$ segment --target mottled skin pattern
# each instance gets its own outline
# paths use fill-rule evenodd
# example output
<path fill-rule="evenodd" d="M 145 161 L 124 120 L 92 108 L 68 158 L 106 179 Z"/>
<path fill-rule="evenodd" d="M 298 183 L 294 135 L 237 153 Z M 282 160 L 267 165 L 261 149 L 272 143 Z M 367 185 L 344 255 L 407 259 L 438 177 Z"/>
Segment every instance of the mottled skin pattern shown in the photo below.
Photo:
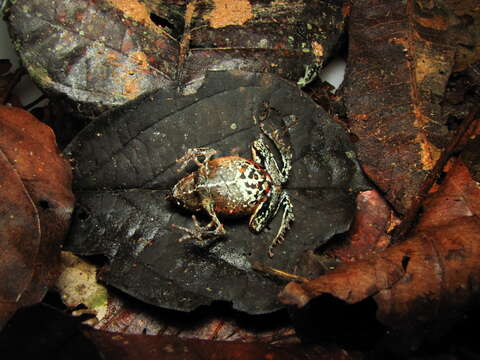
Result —
<path fill-rule="evenodd" d="M 292 153 L 290 147 L 285 144 L 279 134 L 279 129 L 269 133 L 260 122 L 262 133 L 270 138 L 276 146 L 282 157 L 283 167 L 279 168 L 272 153 L 261 137 L 251 144 L 252 160 L 247 159 L 237 156 L 229 156 L 211 159 L 216 154 L 215 150 L 207 148 L 197 148 L 188 150 L 186 154 L 176 161 L 182 163 L 180 170 L 186 167 L 189 161 L 193 161 L 199 166 L 198 170 L 182 178 L 173 188 L 172 196 L 179 205 L 192 211 L 198 211 L 205 210 L 212 218 L 210 223 L 202 227 L 193 214 L 194 229 L 190 229 L 176 225 L 174 227 L 187 233 L 178 241 L 193 240 L 199 245 L 205 246 L 216 240 L 220 236 L 225 235 L 225 229 L 217 216 L 243 216 L 250 215 L 249 228 L 256 233 L 260 232 L 276 214 L 280 208 L 284 208 L 282 220 L 279 230 L 269 246 L 268 255 L 273 257 L 273 248 L 282 242 L 289 227 L 290 222 L 294 220 L 293 209 L 288 194 L 282 189 L 282 185 L 287 181 L 291 166 Z M 201 162 L 198 158 L 205 158 Z"/>

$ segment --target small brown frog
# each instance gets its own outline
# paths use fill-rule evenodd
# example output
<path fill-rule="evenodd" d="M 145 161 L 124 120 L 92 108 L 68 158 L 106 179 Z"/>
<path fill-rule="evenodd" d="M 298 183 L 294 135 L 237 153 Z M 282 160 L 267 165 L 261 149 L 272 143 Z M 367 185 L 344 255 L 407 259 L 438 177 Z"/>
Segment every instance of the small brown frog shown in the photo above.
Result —
<path fill-rule="evenodd" d="M 173 188 L 172 197 L 178 205 L 192 211 L 206 211 L 211 217 L 212 221 L 205 226 L 201 226 L 194 215 L 192 217 L 194 225 L 193 229 L 172 225 L 186 233 L 179 241 L 193 240 L 199 245 L 206 246 L 225 234 L 225 229 L 217 216 L 243 216 L 250 215 L 249 226 L 250 230 L 255 233 L 261 232 L 283 205 L 284 210 L 281 224 L 268 249 L 268 256 L 273 257 L 273 248 L 284 240 L 285 234 L 290 227 L 290 222 L 294 220 L 293 208 L 288 194 L 281 186 L 287 182 L 291 166 L 292 153 L 291 147 L 286 145 L 280 135 L 278 129 L 270 133 L 265 128 L 262 121 L 259 126 L 263 134 L 273 141 L 282 158 L 283 165 L 280 169 L 272 153 L 264 141 L 262 135 L 251 144 L 252 160 L 236 156 L 228 156 L 212 159 L 217 152 L 213 149 L 207 148 L 199 148 L 189 149 L 184 156 L 177 160 L 181 165 L 179 171 L 183 170 L 190 161 L 194 161 L 199 167 L 198 171 L 193 172 L 181 179 Z"/>

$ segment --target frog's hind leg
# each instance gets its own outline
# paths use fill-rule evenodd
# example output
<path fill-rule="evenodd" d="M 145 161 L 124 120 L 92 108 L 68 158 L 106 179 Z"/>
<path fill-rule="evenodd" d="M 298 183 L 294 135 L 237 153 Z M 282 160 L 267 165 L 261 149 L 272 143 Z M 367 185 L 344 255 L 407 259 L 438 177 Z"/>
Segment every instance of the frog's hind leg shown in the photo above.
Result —
<path fill-rule="evenodd" d="M 177 171 L 179 172 L 183 170 L 187 166 L 190 161 L 194 161 L 197 166 L 201 167 L 205 163 L 209 161 L 217 152 L 216 150 L 210 148 L 204 147 L 188 149 L 186 153 L 180 158 L 175 161 L 178 163 L 182 163 Z M 198 160 L 200 157 L 204 157 L 203 161 Z"/>
<path fill-rule="evenodd" d="M 273 251 L 274 247 L 275 247 L 283 242 L 286 233 L 290 228 L 290 222 L 294 220 L 293 206 L 292 205 L 289 196 L 286 192 L 283 192 L 280 199 L 279 209 L 283 204 L 284 210 L 281 223 L 278 231 L 276 236 L 272 241 L 268 249 L 268 256 L 273 258 Z"/>
<path fill-rule="evenodd" d="M 261 232 L 278 211 L 280 203 L 279 203 L 281 192 L 271 191 L 269 199 L 260 203 L 257 207 L 254 212 L 251 216 L 249 222 L 249 226 L 250 230 L 256 233 Z"/>
<path fill-rule="evenodd" d="M 268 248 L 268 256 L 273 258 L 273 248 L 283 241 L 286 233 L 290 227 L 290 222 L 294 220 L 293 206 L 287 193 L 285 192 L 272 192 L 272 196 L 269 201 L 265 201 L 260 204 L 250 219 L 249 226 L 252 231 L 259 233 L 277 213 L 283 204 L 284 210 L 281 223 L 278 231 Z"/>
<path fill-rule="evenodd" d="M 202 247 L 206 247 L 215 242 L 226 233 L 223 225 L 218 218 L 214 210 L 214 204 L 211 200 L 206 200 L 203 204 L 205 209 L 211 217 L 213 219 L 206 225 L 202 227 L 194 215 L 192 215 L 192 218 L 194 225 L 192 229 L 173 224 L 173 227 L 186 233 L 177 241 L 182 242 L 189 240 L 193 240 L 193 244 Z"/>

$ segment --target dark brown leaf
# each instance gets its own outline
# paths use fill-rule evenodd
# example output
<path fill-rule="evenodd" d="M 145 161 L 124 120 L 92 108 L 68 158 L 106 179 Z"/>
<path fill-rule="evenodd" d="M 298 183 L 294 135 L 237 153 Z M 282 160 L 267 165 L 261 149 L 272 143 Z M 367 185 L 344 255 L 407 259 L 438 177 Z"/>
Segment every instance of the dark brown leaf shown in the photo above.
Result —
<path fill-rule="evenodd" d="M 435 174 L 433 170 L 447 157 L 441 155 L 454 134 L 441 119 L 441 104 L 447 81 L 455 65 L 457 49 L 459 42 L 454 35 L 470 34 L 470 28 L 457 18 L 458 22 L 453 21 L 448 6 L 441 1 L 418 1 L 410 0 L 403 2 L 388 0 L 376 1 L 362 0 L 354 2 L 350 29 L 348 69 L 346 76 L 345 96 L 350 129 L 358 138 L 358 155 L 364 170 L 385 195 L 387 199 L 401 215 L 415 213 L 419 206 L 421 193 Z"/>
<path fill-rule="evenodd" d="M 69 163 L 59 154 L 52 131 L 26 111 L 17 108 L 2 106 L 0 110 L 0 150 L 2 157 L 2 181 L 5 182 L 0 190 L 3 198 L 1 218 L 5 225 L 1 227 L 2 255 L 6 257 L 0 264 L 3 279 L 12 279 L 1 283 L 6 287 L 0 292 L 4 301 L 12 301 L 18 306 L 28 305 L 39 301 L 58 276 L 60 242 L 66 234 L 73 209 L 74 198 L 71 192 L 71 171 Z"/>
<path fill-rule="evenodd" d="M 299 0 L 283 2 L 279 1 L 270 2 L 242 0 L 235 1 L 223 0 L 200 0 L 192 2 L 192 16 L 185 36 L 190 36 L 189 48 L 182 50 L 186 55 L 184 77 L 181 82 L 187 84 L 204 75 L 206 70 L 227 70 L 238 69 L 254 72 L 272 72 L 296 82 L 304 75 L 306 65 L 314 65 L 321 67 L 337 45 L 344 28 L 349 5 L 347 1 L 311 1 Z"/>

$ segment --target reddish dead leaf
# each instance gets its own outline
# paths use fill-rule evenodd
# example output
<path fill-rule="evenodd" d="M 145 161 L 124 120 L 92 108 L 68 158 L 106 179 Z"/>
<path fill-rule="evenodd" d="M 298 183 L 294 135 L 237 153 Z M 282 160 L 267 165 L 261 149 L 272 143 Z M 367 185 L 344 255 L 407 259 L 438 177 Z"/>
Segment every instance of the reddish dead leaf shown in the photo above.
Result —
<path fill-rule="evenodd" d="M 251 317 L 233 311 L 215 307 L 191 314 L 185 314 L 157 308 L 145 307 L 144 303 L 113 293 L 109 295 L 107 314 L 94 325 L 95 329 L 111 332 L 127 334 L 170 335 L 185 339 L 219 340 L 230 341 L 267 343 L 274 344 L 298 343 L 299 339 L 296 335 L 286 313 L 269 315 L 261 317 L 255 316 Z"/>
<path fill-rule="evenodd" d="M 439 190 L 432 196 L 423 203 L 424 213 L 420 219 L 416 228 L 417 232 L 431 227 L 447 225 L 462 217 L 470 217 L 475 216 L 480 217 L 480 187 L 478 182 L 472 180 L 470 172 L 468 168 L 463 161 L 457 159 L 452 168 L 448 170 L 448 174 Z"/>
<path fill-rule="evenodd" d="M 104 359 L 109 360 L 119 359 L 126 360 L 142 359 L 147 360 L 154 359 L 171 360 L 201 360 L 205 359 L 226 360 L 270 359 L 280 360 L 321 359 L 330 360 L 344 360 L 356 358 L 344 350 L 336 348 L 328 350 L 317 346 L 309 347 L 300 345 L 276 346 L 254 343 L 246 343 L 194 340 L 183 340 L 173 336 L 124 335 L 115 334 L 99 331 L 87 330 L 83 332 L 97 347 Z"/>
<path fill-rule="evenodd" d="M 469 27 L 460 21 L 454 26 L 448 6 L 439 1 L 432 1 L 422 5 L 412 0 L 401 2 L 389 0 L 376 1 L 362 0 L 354 2 L 350 23 L 349 56 L 346 79 L 345 96 L 350 129 L 359 139 L 357 143 L 359 159 L 366 173 L 376 184 L 399 213 L 405 215 L 416 212 L 421 200 L 419 195 L 435 174 L 435 169 L 447 158 L 441 154 L 449 143 L 455 131 L 449 131 L 448 126 L 441 121 L 441 103 L 447 82 L 455 64 L 458 35 L 470 31 Z"/>
<path fill-rule="evenodd" d="M 357 195 L 356 202 L 357 206 L 354 221 L 350 229 L 346 235 L 346 241 L 327 250 L 325 254 L 329 256 L 337 258 L 345 262 L 349 262 L 359 260 L 384 250 L 390 245 L 391 239 L 390 233 L 395 227 L 400 222 L 387 203 L 376 190 L 368 190 Z"/>
<path fill-rule="evenodd" d="M 74 199 L 70 189 L 71 181 L 71 172 L 69 164 L 59 154 L 52 131 L 26 111 L 17 108 L 2 106 L 0 110 L 0 149 L 4 178 L 1 180 L 5 182 L 0 189 L 3 198 L 1 218 L 5 225 L 1 227 L 1 249 L 5 258 L 0 264 L 2 274 L 8 273 L 11 281 L 4 281 L 3 286 L 12 286 L 12 293 L 0 292 L 4 300 L 13 301 L 18 306 L 28 305 L 39 301 L 58 275 L 60 243 L 66 233 L 73 208 Z M 24 271 L 15 271 L 12 266 L 23 267 Z M 17 213 L 23 208 L 21 218 Z M 9 255 L 13 250 L 16 255 Z"/>
<path fill-rule="evenodd" d="M 0 192 L 2 200 L 0 204 L 0 227 L 1 231 L 0 242 L 0 285 L 0 329 L 4 325 L 10 316 L 16 310 L 18 298 L 25 292 L 32 279 L 33 273 L 33 268 L 37 254 L 40 241 L 40 222 L 37 210 L 22 182 L 18 174 L 2 152 L 0 152 Z"/>
<path fill-rule="evenodd" d="M 479 294 L 480 266 L 478 259 L 480 255 L 480 185 L 473 181 L 467 168 L 459 159 L 454 167 L 449 171 L 442 189 L 432 195 L 425 203 L 424 215 L 412 236 L 403 242 L 365 260 L 340 266 L 330 273 L 311 281 L 288 284 L 279 296 L 284 303 L 303 306 L 314 297 L 324 294 L 330 294 L 349 303 L 356 303 L 368 297 L 373 297 L 378 306 L 377 318 L 386 325 L 395 328 L 412 329 L 434 322 L 450 322 L 459 320 L 463 312 Z"/>

